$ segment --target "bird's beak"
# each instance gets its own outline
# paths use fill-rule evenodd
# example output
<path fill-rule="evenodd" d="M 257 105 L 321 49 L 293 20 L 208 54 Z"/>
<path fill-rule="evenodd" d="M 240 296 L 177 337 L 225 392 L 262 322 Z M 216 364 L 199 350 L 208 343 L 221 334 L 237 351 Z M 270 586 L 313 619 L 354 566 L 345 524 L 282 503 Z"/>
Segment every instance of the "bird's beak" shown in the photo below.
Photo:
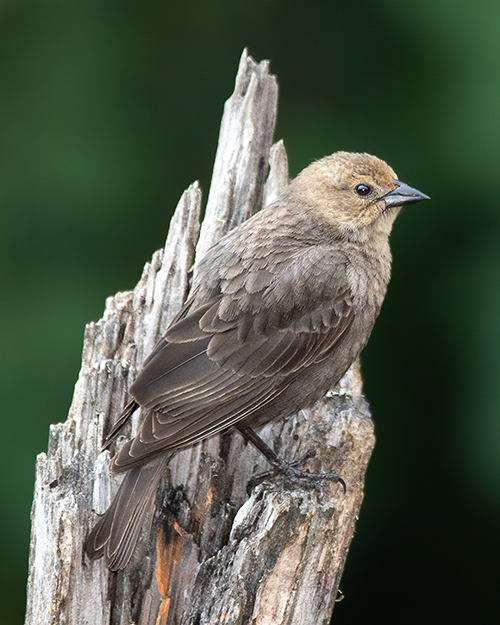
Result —
<path fill-rule="evenodd" d="M 385 195 L 382 199 L 385 199 L 386 208 L 389 208 L 417 202 L 430 199 L 430 197 L 404 183 L 396 179 L 392 179 L 396 186 L 394 190 Z"/>

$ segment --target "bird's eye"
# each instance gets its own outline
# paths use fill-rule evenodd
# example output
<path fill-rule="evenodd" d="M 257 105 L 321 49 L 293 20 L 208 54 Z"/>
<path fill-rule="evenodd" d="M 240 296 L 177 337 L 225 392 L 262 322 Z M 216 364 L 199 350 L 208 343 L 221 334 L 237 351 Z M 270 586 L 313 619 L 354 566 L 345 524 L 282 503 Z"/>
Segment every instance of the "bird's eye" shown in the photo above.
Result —
<path fill-rule="evenodd" d="M 355 188 L 355 191 L 358 195 L 363 196 L 368 196 L 372 191 L 372 187 L 366 184 L 360 183 L 362 184 L 358 184 Z"/>

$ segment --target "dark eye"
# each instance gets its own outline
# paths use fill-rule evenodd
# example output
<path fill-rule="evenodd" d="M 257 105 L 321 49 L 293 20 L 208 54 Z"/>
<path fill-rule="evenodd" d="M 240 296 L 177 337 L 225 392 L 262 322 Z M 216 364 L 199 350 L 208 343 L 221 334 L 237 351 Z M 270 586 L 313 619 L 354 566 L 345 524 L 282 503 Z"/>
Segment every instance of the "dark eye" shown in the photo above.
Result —
<path fill-rule="evenodd" d="M 366 196 L 370 194 L 372 191 L 372 187 L 366 184 L 360 183 L 362 184 L 358 184 L 355 188 L 355 192 L 359 195 L 362 196 Z"/>

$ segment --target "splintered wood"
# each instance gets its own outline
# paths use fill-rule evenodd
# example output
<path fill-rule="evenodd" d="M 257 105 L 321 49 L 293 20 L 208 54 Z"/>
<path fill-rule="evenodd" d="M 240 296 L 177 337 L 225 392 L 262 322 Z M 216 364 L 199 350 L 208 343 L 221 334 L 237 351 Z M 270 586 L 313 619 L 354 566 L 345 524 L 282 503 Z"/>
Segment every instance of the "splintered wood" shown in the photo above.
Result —
<path fill-rule="evenodd" d="M 339 471 L 348 486 L 346 495 L 339 484 L 325 483 L 323 494 L 289 486 L 279 478 L 264 482 L 247 495 L 247 481 L 257 472 L 268 470 L 265 460 L 235 432 L 216 436 L 174 455 L 158 493 L 156 510 L 151 509 L 132 560 L 124 572 L 110 573 L 101 560 L 90 562 L 83 553 L 83 541 L 99 515 L 108 507 L 121 479 L 108 474 L 110 451 L 100 451 L 103 436 L 128 400 L 127 388 L 135 378 L 143 361 L 188 296 L 192 266 L 219 237 L 274 199 L 288 184 L 288 163 L 282 141 L 271 148 L 277 109 L 277 84 L 265 61 L 257 64 L 243 52 L 233 94 L 225 106 L 205 220 L 200 228 L 201 192 L 196 182 L 183 194 L 170 225 L 165 248 L 155 253 L 134 290 L 107 299 L 103 319 L 86 327 L 82 366 L 67 422 L 51 426 L 48 451 L 37 458 L 26 625 L 88 625 L 121 624 L 197 625 L 221 623 L 264 625 L 316 625 L 330 622 L 338 586 L 362 501 L 365 471 L 374 445 L 373 425 L 362 392 L 359 367 L 354 365 L 338 386 L 312 409 L 268 425 L 259 432 L 285 459 L 296 459 L 312 448 L 317 451 L 306 467 L 312 471 Z M 137 433 L 142 414 L 136 414 L 116 445 Z M 192 278 L 196 284 L 196 263 Z"/>

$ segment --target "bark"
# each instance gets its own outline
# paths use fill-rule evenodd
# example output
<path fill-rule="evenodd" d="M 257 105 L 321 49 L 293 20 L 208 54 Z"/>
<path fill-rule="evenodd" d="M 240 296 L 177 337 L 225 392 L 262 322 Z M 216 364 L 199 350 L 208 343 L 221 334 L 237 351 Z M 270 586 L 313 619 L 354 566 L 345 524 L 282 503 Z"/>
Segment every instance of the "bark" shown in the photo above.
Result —
<path fill-rule="evenodd" d="M 362 391 L 358 364 L 352 367 L 341 383 L 312 409 L 264 427 L 259 433 L 286 459 L 296 459 L 312 448 L 317 453 L 306 465 L 311 471 L 339 471 L 348 486 L 346 495 L 339 484 L 325 484 L 323 493 L 290 487 L 279 478 L 266 481 L 247 494 L 247 482 L 255 473 L 269 469 L 264 459 L 235 432 L 213 437 L 174 456 L 158 493 L 156 510 L 151 510 L 132 561 L 123 572 L 110 573 L 101 560 L 91 563 L 83 553 L 83 541 L 98 517 L 108 507 L 120 480 L 108 474 L 110 451 L 100 452 L 102 439 L 129 398 L 127 391 L 146 357 L 189 293 L 192 264 L 220 237 L 278 195 L 288 183 L 288 164 L 282 141 L 271 148 L 276 117 L 277 83 L 266 62 L 257 64 L 243 52 L 233 95 L 225 106 L 206 215 L 200 231 L 201 192 L 196 182 L 183 194 L 170 225 L 165 248 L 155 253 L 134 290 L 107 299 L 103 319 L 86 327 L 81 370 L 67 422 L 51 426 L 47 453 L 37 458 L 26 624 L 31 625 L 60 624 L 207 624 L 212 623 L 294 625 L 328 623 L 363 496 L 364 474 L 374 444 L 373 427 Z M 143 415 L 137 414 L 117 445 L 136 433 Z"/>

